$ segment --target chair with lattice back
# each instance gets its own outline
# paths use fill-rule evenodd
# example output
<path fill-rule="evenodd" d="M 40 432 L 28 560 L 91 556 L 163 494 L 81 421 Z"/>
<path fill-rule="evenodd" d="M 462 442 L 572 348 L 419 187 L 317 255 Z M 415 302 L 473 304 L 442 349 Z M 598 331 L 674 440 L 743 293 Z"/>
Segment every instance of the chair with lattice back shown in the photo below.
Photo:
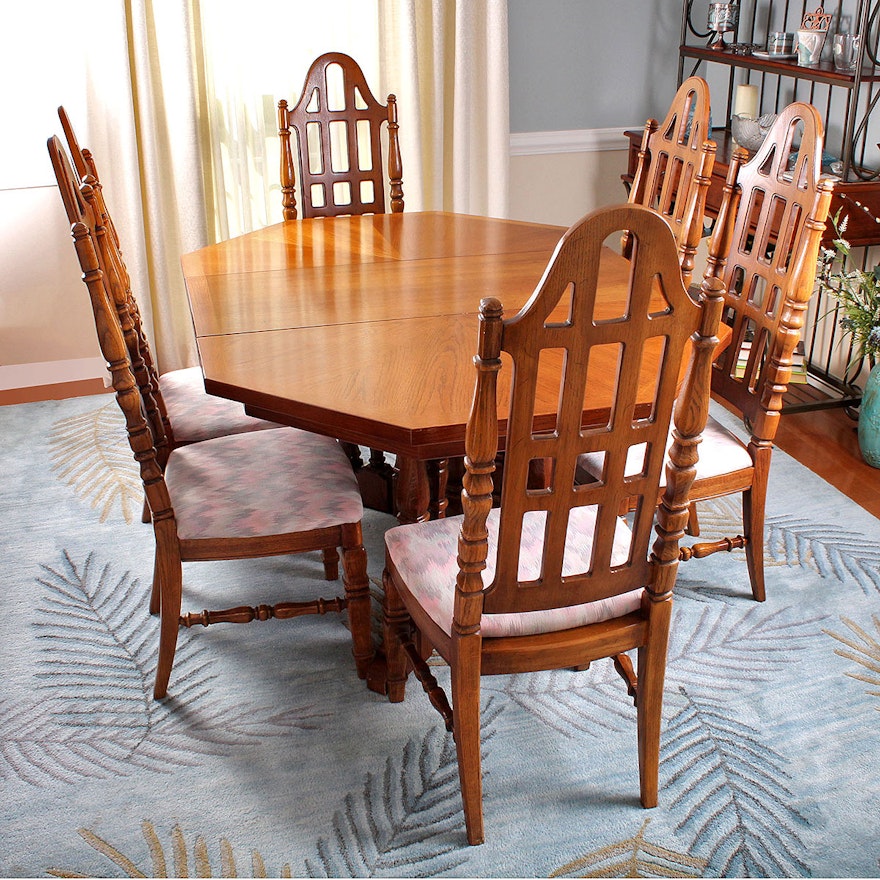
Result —
<path fill-rule="evenodd" d="M 361 525 L 363 506 L 351 464 L 335 440 L 292 428 L 227 435 L 169 449 L 164 425 L 147 372 L 136 371 L 112 290 L 118 283 L 115 247 L 96 213 L 97 203 L 89 177 L 79 186 L 60 141 L 54 137 L 47 143 L 94 315 L 99 344 L 108 366 L 150 507 L 155 540 L 155 561 L 150 611 L 160 615 L 159 648 L 154 693 L 156 699 L 166 695 L 180 627 L 228 622 L 240 623 L 347 609 L 357 673 L 364 678 L 373 656 L 370 620 L 370 598 Z M 323 552 L 325 577 L 338 579 L 338 548 L 342 549 L 344 597 L 235 607 L 182 614 L 182 563 L 193 561 L 243 559 L 315 551 Z"/>
<path fill-rule="evenodd" d="M 670 222 L 676 238 L 685 285 L 690 285 L 695 263 L 695 257 L 703 234 L 706 201 L 716 154 L 716 143 L 711 140 L 709 87 L 704 78 L 693 76 L 684 81 L 678 90 L 662 123 L 649 118 L 644 129 L 629 197 L 631 203 L 644 205 L 660 213 Z M 629 251 L 628 237 L 624 235 L 623 250 L 625 254 Z"/>
<path fill-rule="evenodd" d="M 750 436 L 745 444 L 710 417 L 701 449 L 701 461 L 691 493 L 692 503 L 733 494 L 742 495 L 743 535 L 682 549 L 686 559 L 744 546 L 753 597 L 762 602 L 766 595 L 764 572 L 764 524 L 769 472 L 774 440 L 791 376 L 794 350 L 799 341 L 814 287 L 818 253 L 829 211 L 834 182 L 821 176 L 823 128 L 819 112 L 811 105 L 798 102 L 784 108 L 753 158 L 737 170 L 735 189 L 729 189 L 726 198 L 736 200 L 735 206 L 721 208 L 729 216 L 710 244 L 707 273 L 724 281 L 725 301 L 722 320 L 732 328 L 732 343 L 717 359 L 712 374 L 712 393 L 741 415 Z M 691 534 L 700 535 L 695 506 L 690 527 Z"/>
<path fill-rule="evenodd" d="M 278 102 L 278 118 L 281 147 L 281 176 L 283 215 L 286 220 L 297 219 L 296 183 L 299 179 L 302 218 L 386 212 L 386 183 L 382 158 L 382 125 L 387 128 L 387 187 L 391 213 L 403 212 L 402 168 L 399 144 L 396 96 L 390 93 L 384 105 L 374 97 L 357 62 L 348 55 L 332 52 L 320 56 L 310 66 L 298 102 L 291 109 L 285 99 Z"/>
<path fill-rule="evenodd" d="M 821 176 L 823 130 L 820 115 L 810 104 L 794 103 L 783 109 L 757 153 L 744 165 L 741 152 L 733 157 L 709 247 L 705 275 L 721 279 L 725 290 L 723 321 L 732 328 L 731 343 L 718 357 L 712 371 L 712 393 L 742 417 L 750 436 L 745 443 L 710 416 L 703 437 L 697 474 L 691 492 L 690 534 L 700 536 L 696 503 L 729 495 L 742 496 L 743 534 L 682 548 L 682 559 L 701 558 L 722 550 L 745 549 L 752 594 L 758 602 L 766 598 L 764 571 L 764 529 L 767 488 L 774 439 L 792 370 L 793 353 L 799 339 L 814 286 L 817 258 L 833 191 L 833 181 Z M 601 463 L 595 456 L 585 455 L 580 464 L 591 478 L 601 473 Z M 635 456 L 629 467 L 636 470 L 639 462 Z"/>
<path fill-rule="evenodd" d="M 636 699 L 642 802 L 647 807 L 657 803 L 660 720 L 666 649 L 680 538 L 687 520 L 687 494 L 709 405 L 709 373 L 721 308 L 720 281 L 705 280 L 699 305 L 690 298 L 682 282 L 676 244 L 667 221 L 643 206 L 621 205 L 591 213 L 565 234 L 535 294 L 518 314 L 503 320 L 501 303 L 492 297 L 481 302 L 475 393 L 467 430 L 462 516 L 396 527 L 386 533 L 384 629 L 389 700 L 402 701 L 407 673 L 411 666 L 455 738 L 468 842 L 483 842 L 480 740 L 480 676 L 585 666 L 595 659 L 612 657 Z M 634 240 L 628 304 L 621 315 L 596 319 L 599 254 L 604 242 L 628 229 Z M 593 370 L 618 377 L 607 421 L 583 427 L 583 411 L 599 403 L 591 398 Z M 671 477 L 660 506 L 657 536 L 651 548 L 651 532 L 674 400 L 687 356 L 691 359 L 675 409 L 676 441 L 671 452 Z M 537 383 L 559 383 L 559 408 L 553 429 L 535 430 L 533 412 Z M 601 454 L 608 464 L 602 479 L 585 485 L 576 481 L 577 458 L 588 450 Z M 506 456 L 499 507 L 491 507 L 500 419 L 506 418 Z M 451 666 L 451 706 L 425 660 L 434 648 Z M 636 476 L 623 475 L 627 452 L 632 443 L 643 444 L 643 470 Z M 532 488 L 528 472 L 536 459 L 549 463 L 547 486 Z M 655 394 L 648 411 L 636 406 L 645 386 Z M 638 676 L 623 652 L 638 649 Z M 631 527 L 618 513 L 633 506 Z"/>
<path fill-rule="evenodd" d="M 321 55 L 310 66 L 297 103 L 291 108 L 285 99 L 278 101 L 278 119 L 281 154 L 280 170 L 283 214 L 284 220 L 296 220 L 298 216 L 296 193 L 299 180 L 300 203 L 299 212 L 303 218 L 384 213 L 388 204 L 391 213 L 403 212 L 402 165 L 399 145 L 396 95 L 389 94 L 385 105 L 374 97 L 357 62 L 345 53 L 333 52 Z M 369 465 L 364 466 L 357 445 L 343 444 L 357 472 L 362 491 L 371 506 L 393 511 L 393 471 L 381 450 L 371 449 Z M 383 162 L 383 126 L 387 157 L 387 182 Z"/>

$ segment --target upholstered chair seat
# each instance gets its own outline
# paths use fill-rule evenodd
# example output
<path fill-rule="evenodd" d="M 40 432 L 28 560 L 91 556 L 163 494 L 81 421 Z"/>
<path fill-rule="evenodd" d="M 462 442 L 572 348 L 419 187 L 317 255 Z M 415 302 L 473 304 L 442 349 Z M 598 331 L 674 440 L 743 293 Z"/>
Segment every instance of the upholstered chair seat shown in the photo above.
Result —
<path fill-rule="evenodd" d="M 705 480 L 752 467 L 752 460 L 746 447 L 741 440 L 710 416 L 705 427 L 699 449 L 699 460 L 696 466 L 696 481 Z M 589 453 L 579 457 L 579 466 L 595 479 L 601 478 L 602 466 L 601 454 Z M 644 449 L 642 445 L 630 447 L 625 468 L 626 475 L 633 475 L 641 470 L 644 460 Z M 666 477 L 664 470 L 661 476 L 660 487 L 665 487 Z M 671 447 L 673 439 L 671 430 L 666 449 Z"/>
<path fill-rule="evenodd" d="M 456 578 L 458 572 L 457 549 L 463 515 L 390 529 L 385 535 L 386 545 L 399 575 L 414 598 L 447 634 L 451 636 Z M 481 633 L 484 638 L 525 635 L 559 631 L 611 619 L 638 610 L 643 590 L 639 588 L 606 599 L 564 607 L 520 613 L 482 614 Z M 567 577 L 590 569 L 596 516 L 594 506 L 572 509 L 562 575 Z M 538 580 L 544 551 L 544 515 L 534 511 L 524 519 L 520 549 L 519 576 L 522 581 Z M 488 553 L 483 579 L 485 585 L 490 585 L 495 575 L 498 541 L 499 508 L 495 508 L 487 515 Z M 611 559 L 612 566 L 626 565 L 633 536 L 622 518 L 617 525 Z"/>
<path fill-rule="evenodd" d="M 279 428 L 255 436 L 231 435 L 181 447 L 172 452 L 166 466 L 166 484 L 173 499 L 179 537 L 183 540 L 252 538 L 328 528 L 342 522 L 358 522 L 363 516 L 363 507 L 356 478 L 349 461 L 336 440 L 293 428 Z M 271 479 L 259 468 L 237 466 L 240 461 L 263 461 L 272 463 Z M 320 463 L 320 479 L 315 479 L 316 463 Z M 231 473 L 236 473 L 239 479 L 229 480 Z"/>
<path fill-rule="evenodd" d="M 168 419 L 174 427 L 175 443 L 180 444 L 193 443 L 224 436 L 279 427 L 277 423 L 254 418 L 246 414 L 241 403 L 207 394 L 204 387 L 204 378 L 200 366 L 171 371 L 159 376 L 159 385 L 166 407 Z"/>

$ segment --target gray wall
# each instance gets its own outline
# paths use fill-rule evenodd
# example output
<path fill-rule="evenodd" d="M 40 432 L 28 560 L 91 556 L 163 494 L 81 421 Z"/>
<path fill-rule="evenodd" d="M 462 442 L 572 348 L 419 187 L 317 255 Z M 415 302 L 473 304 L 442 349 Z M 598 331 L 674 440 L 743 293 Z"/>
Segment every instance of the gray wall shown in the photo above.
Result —
<path fill-rule="evenodd" d="M 682 0 L 508 0 L 510 71 L 510 131 L 521 132 L 634 127 L 640 128 L 648 117 L 663 117 L 676 90 Z M 704 13 L 706 4 L 695 3 L 694 19 Z"/>

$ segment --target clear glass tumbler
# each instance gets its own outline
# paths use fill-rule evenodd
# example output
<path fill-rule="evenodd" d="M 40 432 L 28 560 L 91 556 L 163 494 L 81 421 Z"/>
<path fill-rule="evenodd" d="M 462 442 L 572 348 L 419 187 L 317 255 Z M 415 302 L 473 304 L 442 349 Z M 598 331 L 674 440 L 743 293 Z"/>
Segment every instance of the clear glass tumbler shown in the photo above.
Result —
<path fill-rule="evenodd" d="M 855 71 L 858 58 L 861 38 L 858 34 L 844 33 L 838 33 L 833 36 L 833 58 L 835 69 L 840 71 L 851 72 Z"/>

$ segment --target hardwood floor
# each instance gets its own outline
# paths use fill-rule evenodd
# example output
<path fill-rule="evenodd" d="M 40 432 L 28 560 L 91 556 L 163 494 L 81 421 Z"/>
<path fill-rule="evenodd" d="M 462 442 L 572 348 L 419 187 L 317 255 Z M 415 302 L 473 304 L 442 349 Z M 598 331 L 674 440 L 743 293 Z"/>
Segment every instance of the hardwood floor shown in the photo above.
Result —
<path fill-rule="evenodd" d="M 782 416 L 776 438 L 776 445 L 834 486 L 876 517 L 880 518 L 880 470 L 865 463 L 859 452 L 857 434 L 857 422 L 849 417 L 842 406 L 796 413 L 787 413 Z"/>
<path fill-rule="evenodd" d="M 880 520 L 880 470 L 865 463 L 859 451 L 856 420 L 847 415 L 845 408 L 839 406 L 800 412 L 783 413 L 775 439 L 775 446 L 793 457 Z M 738 412 L 718 398 L 713 398 L 732 412 Z M 803 402 L 802 394 L 794 402 Z M 811 395 L 812 399 L 818 399 L 819 395 Z"/>

